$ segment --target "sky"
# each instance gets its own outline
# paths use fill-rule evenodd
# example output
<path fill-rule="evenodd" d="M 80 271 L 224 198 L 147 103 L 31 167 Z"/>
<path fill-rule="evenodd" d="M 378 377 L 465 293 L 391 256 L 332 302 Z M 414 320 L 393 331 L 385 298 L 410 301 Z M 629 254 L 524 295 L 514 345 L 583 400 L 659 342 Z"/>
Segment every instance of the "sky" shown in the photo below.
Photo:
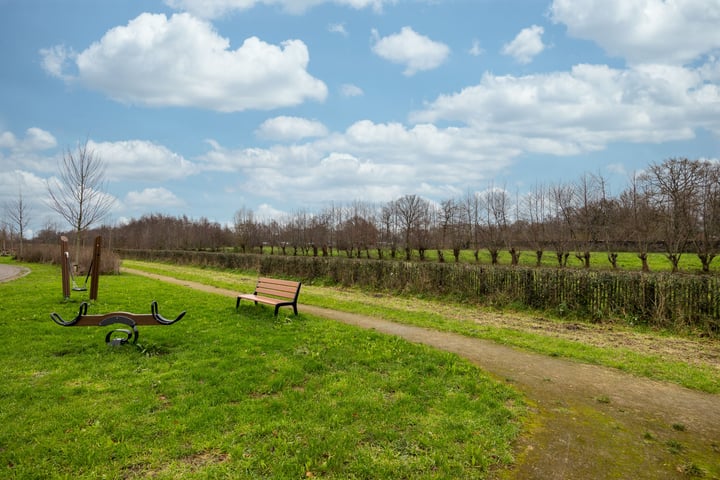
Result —
<path fill-rule="evenodd" d="M 146 214 L 186 215 L 230 225 L 238 209 L 251 210 L 259 220 L 301 212 L 318 213 L 329 206 L 363 202 L 382 204 L 410 194 L 436 202 L 498 187 L 520 195 L 542 185 L 576 182 L 584 175 L 602 175 L 614 196 L 627 186 L 631 174 L 674 157 L 719 160 L 720 151 L 720 0 L 0 0 L 0 206 L 24 198 L 32 231 L 52 226 L 64 231 L 70 228 L 48 205 L 48 192 L 58 176 L 63 155 L 85 143 L 106 165 L 104 192 L 115 200 L 105 225 L 117 225 Z"/>

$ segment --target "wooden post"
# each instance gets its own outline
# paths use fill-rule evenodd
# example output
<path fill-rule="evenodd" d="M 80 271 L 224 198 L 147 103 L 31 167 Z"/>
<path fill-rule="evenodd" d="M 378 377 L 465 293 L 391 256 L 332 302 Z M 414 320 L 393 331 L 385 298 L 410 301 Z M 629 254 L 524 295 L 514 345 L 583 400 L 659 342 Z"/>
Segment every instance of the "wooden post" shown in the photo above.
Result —
<path fill-rule="evenodd" d="M 62 286 L 64 298 L 67 299 L 70 297 L 70 272 L 69 270 L 70 266 L 68 246 L 68 239 L 64 236 L 60 237 L 61 254 L 61 258 L 60 262 L 61 264 L 62 280 Z"/>
<path fill-rule="evenodd" d="M 91 272 L 90 270 L 91 279 L 90 294 L 89 298 L 92 300 L 97 300 L 101 254 L 102 240 L 102 236 L 97 236 L 94 241 L 93 256 L 91 264 Z"/>

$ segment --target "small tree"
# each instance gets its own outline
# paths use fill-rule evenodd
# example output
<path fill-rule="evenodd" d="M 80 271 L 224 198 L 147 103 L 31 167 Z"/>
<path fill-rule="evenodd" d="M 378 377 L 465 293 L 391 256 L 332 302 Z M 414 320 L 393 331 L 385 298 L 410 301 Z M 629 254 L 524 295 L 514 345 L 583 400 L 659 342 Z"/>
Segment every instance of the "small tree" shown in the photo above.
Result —
<path fill-rule="evenodd" d="M 22 191 L 20 191 L 17 200 L 8 203 L 5 208 L 11 223 L 11 231 L 15 229 L 18 233 L 19 237 L 19 257 L 22 258 L 23 252 L 23 241 L 30 219 L 30 208 L 23 198 Z"/>
<path fill-rule="evenodd" d="M 79 144 L 74 151 L 68 148 L 63 154 L 59 180 L 46 183 L 50 199 L 49 206 L 69 223 L 76 235 L 76 259 L 79 259 L 80 246 L 83 234 L 93 225 L 99 222 L 108 214 L 114 203 L 114 198 L 105 193 L 105 166 L 100 157 L 96 155 L 94 151 L 90 149 L 87 141 L 83 144 Z"/>

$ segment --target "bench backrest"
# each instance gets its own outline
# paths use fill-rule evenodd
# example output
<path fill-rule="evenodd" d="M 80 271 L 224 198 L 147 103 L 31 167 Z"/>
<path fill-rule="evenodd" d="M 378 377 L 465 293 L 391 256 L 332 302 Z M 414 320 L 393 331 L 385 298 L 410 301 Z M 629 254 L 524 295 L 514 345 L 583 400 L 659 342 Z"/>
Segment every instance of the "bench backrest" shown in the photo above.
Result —
<path fill-rule="evenodd" d="M 261 277 L 258 280 L 255 291 L 255 295 L 268 295 L 280 298 L 292 300 L 296 300 L 299 294 L 301 283 L 293 281 L 268 278 Z"/>

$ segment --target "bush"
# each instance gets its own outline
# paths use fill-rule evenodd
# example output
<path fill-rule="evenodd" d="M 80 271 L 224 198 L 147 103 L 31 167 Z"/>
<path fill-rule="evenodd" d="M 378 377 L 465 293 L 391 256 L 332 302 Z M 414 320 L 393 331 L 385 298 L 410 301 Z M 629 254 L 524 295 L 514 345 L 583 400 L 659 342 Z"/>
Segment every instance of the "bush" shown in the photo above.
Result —
<path fill-rule="evenodd" d="M 36 244 L 31 244 L 24 247 L 23 256 L 16 259 L 25 262 L 60 265 L 63 260 L 62 253 L 59 245 Z M 101 250 L 100 274 L 118 274 L 120 267 L 120 258 L 118 254 L 109 249 Z M 93 247 L 82 247 L 80 253 L 80 257 L 77 263 L 78 267 L 74 275 L 86 275 L 92 262 L 93 252 Z"/>

